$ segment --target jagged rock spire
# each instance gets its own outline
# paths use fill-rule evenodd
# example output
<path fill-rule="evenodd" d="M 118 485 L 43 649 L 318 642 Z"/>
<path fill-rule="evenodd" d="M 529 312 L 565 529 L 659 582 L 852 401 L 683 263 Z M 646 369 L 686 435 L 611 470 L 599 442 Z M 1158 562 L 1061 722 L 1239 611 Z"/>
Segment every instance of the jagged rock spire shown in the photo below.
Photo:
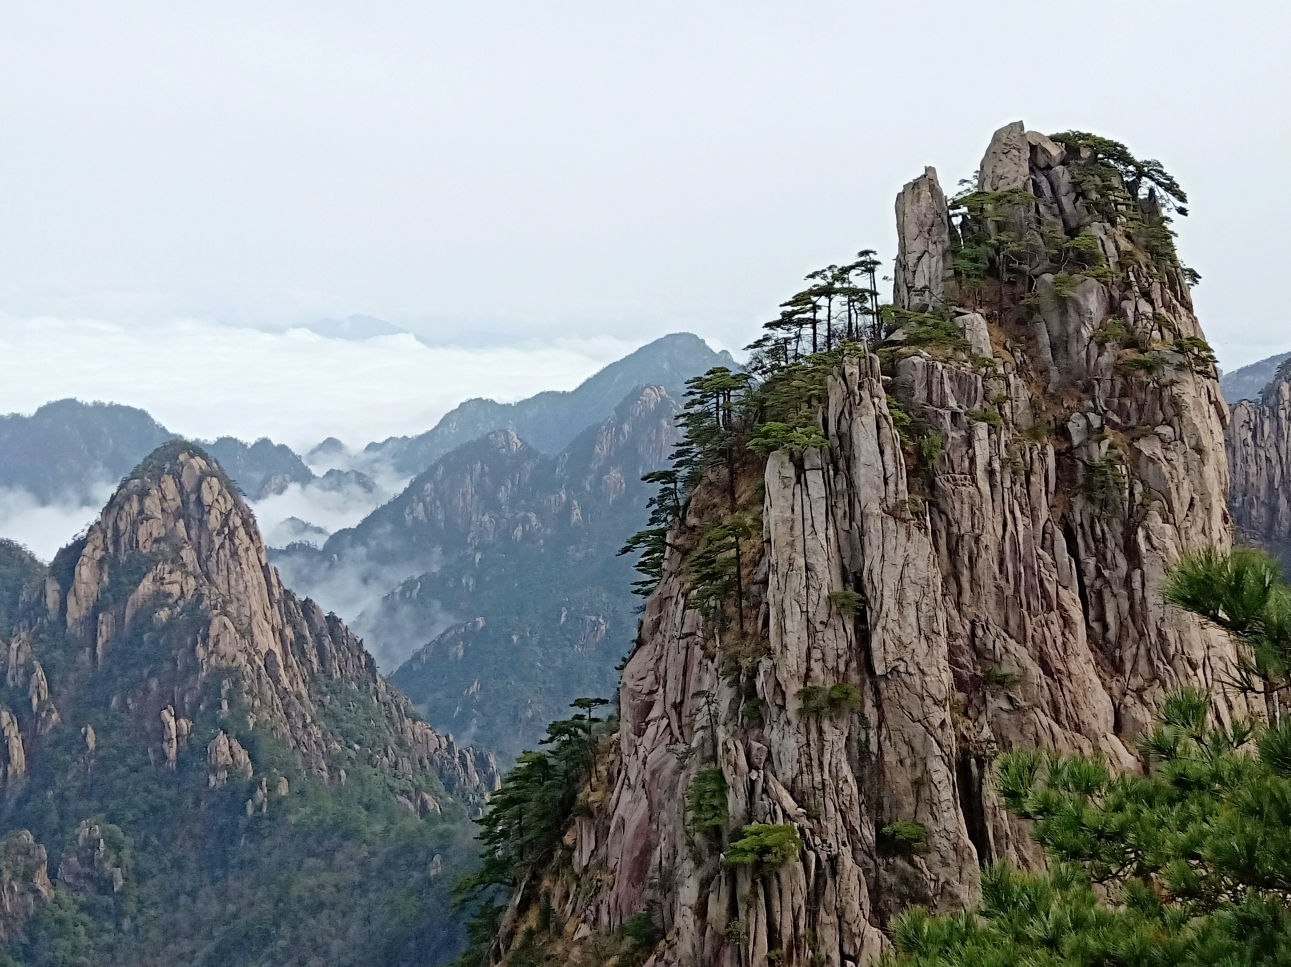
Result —
<path fill-rule="evenodd" d="M 915 310 L 941 305 L 945 300 L 947 280 L 951 278 L 950 221 L 946 197 L 940 186 L 935 168 L 926 167 L 923 175 L 904 185 L 896 200 L 896 219 L 898 239 L 898 254 L 894 284 L 894 302 L 899 308 Z"/>
<path fill-rule="evenodd" d="M 231 701 L 245 706 L 249 727 L 265 729 L 296 752 L 313 773 L 334 777 L 333 741 L 318 702 L 317 683 L 329 679 L 351 683 L 373 696 L 399 740 L 399 748 L 368 749 L 374 763 L 402 769 L 419 768 L 438 771 L 447 786 L 479 801 L 497 782 L 497 767 L 488 755 L 461 749 L 412 715 L 408 702 L 377 675 L 375 663 L 358 638 L 339 619 L 283 587 L 249 507 L 233 483 L 199 446 L 177 439 L 156 450 L 120 486 L 80 544 L 67 549 L 76 556 L 69 586 L 47 588 L 45 620 L 62 625 L 82 646 L 91 675 L 112 678 L 120 673 L 116 652 L 122 642 L 150 635 L 167 643 L 172 657 L 152 671 L 149 687 L 135 694 L 128 678 L 121 681 L 117 699 L 127 701 L 152 739 L 149 753 L 157 765 L 172 767 L 193 733 L 194 718 L 214 704 L 227 716 Z M 31 677 L 44 682 L 38 663 Z"/>
<path fill-rule="evenodd" d="M 993 208 L 957 237 L 933 168 L 905 186 L 897 200 L 896 304 L 906 310 L 944 309 L 963 329 L 963 341 L 937 319 L 910 321 L 923 332 L 836 367 L 820 420 L 829 444 L 770 454 L 761 483 L 762 543 L 739 639 L 692 606 L 690 554 L 726 504 L 701 487 L 671 534 L 659 587 L 646 606 L 638 647 L 623 670 L 619 748 L 603 771 L 608 785 L 573 820 L 565 838 L 571 862 L 541 872 L 545 902 L 565 920 L 564 937 L 611 933 L 644 908 L 655 912 L 666 936 L 651 962 L 662 967 L 695 963 L 742 967 L 872 964 L 884 947 L 883 927 L 911 902 L 946 911 L 970 906 L 979 894 L 978 864 L 1005 858 L 1024 865 L 1044 862 L 1025 829 L 1009 815 L 989 777 L 999 751 L 1027 746 L 1101 755 L 1117 768 L 1138 769 L 1135 747 L 1167 689 L 1185 684 L 1215 689 L 1218 716 L 1250 715 L 1248 700 L 1221 687 L 1237 660 L 1231 640 L 1164 601 L 1166 574 L 1184 552 L 1231 545 L 1219 385 L 1176 258 L 1144 237 L 1156 214 L 1122 182 L 1117 204 L 1143 203 L 1132 219 L 1094 192 L 1079 165 L 1097 163 L 1092 149 L 1060 145 L 1017 122 L 996 132 L 982 162 L 977 203 Z M 803 846 L 775 869 L 730 863 L 729 845 L 749 824 L 791 825 Z M 697 843 L 686 802 L 702 770 L 722 772 L 729 818 L 719 845 Z M 534 892 L 518 893 L 501 926 L 501 950 L 520 937 Z M 954 265 L 951 246 L 975 244 L 976 265 Z M 1110 162 L 1094 173 L 1115 188 L 1122 173 Z"/>
<path fill-rule="evenodd" d="M 1030 146 L 1024 123 L 1018 120 L 1004 126 L 995 132 L 979 167 L 977 189 L 984 192 L 994 192 L 1027 188 L 1030 181 Z"/>

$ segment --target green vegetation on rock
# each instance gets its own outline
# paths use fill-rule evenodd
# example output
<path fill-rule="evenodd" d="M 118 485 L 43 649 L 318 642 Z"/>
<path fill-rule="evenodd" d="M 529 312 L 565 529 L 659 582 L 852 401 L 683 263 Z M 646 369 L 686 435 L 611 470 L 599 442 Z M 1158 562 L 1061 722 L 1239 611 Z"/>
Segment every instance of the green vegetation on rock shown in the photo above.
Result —
<path fill-rule="evenodd" d="M 791 824 L 750 823 L 742 828 L 739 838 L 730 843 L 726 855 L 727 861 L 734 865 L 750 865 L 760 872 L 772 872 L 783 866 L 798 855 L 802 844 L 797 828 Z"/>
<path fill-rule="evenodd" d="M 983 904 L 975 911 L 934 917 L 918 906 L 897 917 L 891 928 L 896 952 L 888 963 L 902 967 L 1006 967 L 1023 964 L 1092 967 L 1104 965 L 1270 967 L 1284 963 L 1291 944 L 1291 846 L 1291 722 L 1271 703 L 1272 723 L 1229 721 L 1213 712 L 1210 698 L 1197 689 L 1180 689 L 1167 696 L 1154 727 L 1140 744 L 1151 765 L 1146 774 L 1114 773 L 1101 758 L 1019 750 L 1000 757 L 994 779 L 1010 811 L 1027 820 L 1050 861 L 1049 872 L 1022 872 L 1002 862 L 983 871 Z M 1239 689 L 1269 697 L 1286 684 L 1291 645 L 1291 589 L 1281 583 L 1276 563 L 1260 551 L 1240 550 L 1232 554 L 1210 551 L 1186 557 L 1173 573 L 1166 594 L 1170 600 L 1220 625 L 1234 636 L 1247 662 Z"/>

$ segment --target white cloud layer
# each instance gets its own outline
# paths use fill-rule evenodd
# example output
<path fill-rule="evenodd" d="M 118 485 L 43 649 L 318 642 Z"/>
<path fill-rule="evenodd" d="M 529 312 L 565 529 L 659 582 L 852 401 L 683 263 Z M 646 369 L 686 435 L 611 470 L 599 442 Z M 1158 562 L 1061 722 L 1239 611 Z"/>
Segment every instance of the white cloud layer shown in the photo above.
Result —
<path fill-rule="evenodd" d="M 281 494 L 272 495 L 251 504 L 263 537 L 268 546 L 281 547 L 301 538 L 288 521 L 303 521 L 331 534 L 339 530 L 354 526 L 406 485 L 408 478 L 402 478 L 394 488 L 388 490 L 383 487 L 369 493 L 356 486 L 337 490 L 324 490 L 317 486 L 293 483 Z M 303 538 L 320 545 L 325 538 L 317 534 Z"/>
<path fill-rule="evenodd" d="M 1291 193 L 1264 187 L 1271 162 L 1290 156 L 1291 4 L 1086 0 L 1079 9 L 1024 0 L 790 4 L 773 1 L 671 0 L 642 4 L 555 0 L 538 3 L 437 3 L 418 0 L 189 4 L 142 0 L 50 0 L 0 5 L 0 185 L 0 309 L 18 315 L 160 320 L 191 316 L 276 325 L 366 313 L 433 336 L 433 342 L 605 333 L 636 339 L 683 328 L 742 346 L 808 272 L 868 246 L 894 255 L 893 198 L 903 183 L 935 164 L 948 191 L 977 167 L 993 129 L 1017 118 L 1047 133 L 1080 128 L 1120 140 L 1141 157 L 1159 158 L 1191 195 L 1191 216 L 1178 222 L 1182 257 L 1205 277 L 1197 296 L 1202 321 L 1225 366 L 1234 367 L 1289 347 L 1286 307 L 1266 291 L 1284 273 Z M 1058 69 L 1014 72 L 992 84 L 981 65 L 1005 50 L 1026 64 L 1081 58 L 1078 84 Z M 1143 39 L 1141 52 L 1107 41 L 1111 24 L 1118 37 Z M 482 320 L 463 336 L 460 319 Z"/>
<path fill-rule="evenodd" d="M 176 434 L 207 439 L 229 434 L 249 441 L 265 435 L 303 452 L 327 436 L 337 436 L 353 448 L 390 435 L 415 434 L 431 428 L 442 414 L 465 399 L 479 395 L 510 402 L 546 389 L 568 389 L 641 343 L 609 337 L 511 344 L 477 349 L 426 345 L 407 333 L 358 341 L 325 338 L 303 329 L 274 333 L 197 321 L 128 326 L 96 320 L 44 318 L 18 319 L 0 316 L 0 359 L 5 360 L 5 379 L 0 382 L 0 412 L 29 412 L 49 400 L 67 397 L 103 400 L 142 407 Z"/>
<path fill-rule="evenodd" d="M 60 547 L 68 543 L 94 521 L 113 490 L 114 485 L 105 483 L 96 495 L 100 499 L 92 505 L 83 505 L 77 502 L 63 502 L 42 506 L 30 493 L 20 489 L 0 489 L 0 537 L 16 541 L 24 545 L 39 558 L 48 562 Z"/>

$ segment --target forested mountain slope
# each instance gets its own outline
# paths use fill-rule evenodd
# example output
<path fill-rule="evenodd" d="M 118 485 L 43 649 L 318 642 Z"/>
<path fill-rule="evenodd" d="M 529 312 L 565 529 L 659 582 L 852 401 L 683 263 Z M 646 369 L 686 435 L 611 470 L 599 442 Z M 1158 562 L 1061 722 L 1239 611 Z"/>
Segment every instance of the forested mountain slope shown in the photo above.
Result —
<path fill-rule="evenodd" d="M 196 964 L 437 964 L 454 955 L 461 929 L 448 908 L 450 881 L 470 863 L 470 821 L 498 779 L 493 759 L 436 733 L 413 713 L 406 699 L 377 675 L 372 658 L 341 621 L 283 587 L 268 560 L 256 523 L 239 491 L 200 446 L 174 440 L 155 451 L 123 482 L 86 536 L 60 551 L 48 569 L 18 556 L 0 569 L 0 599 L 7 607 L 21 583 L 19 614 L 5 632 L 0 713 L 0 787 L 6 839 L 0 937 L 17 963 L 131 965 Z"/>
<path fill-rule="evenodd" d="M 547 457 L 509 430 L 500 430 L 453 450 L 413 481 L 403 493 L 352 529 L 335 534 L 319 551 L 295 547 L 273 556 L 291 585 L 309 589 L 348 574 L 405 573 L 411 575 L 364 615 L 361 624 L 367 640 L 413 653 L 392 677 L 438 729 L 468 737 L 508 759 L 539 738 L 547 722 L 576 697 L 609 690 L 618 677 L 614 667 L 630 647 L 637 623 L 630 559 L 617 556 L 626 536 L 644 524 L 651 490 L 640 476 L 665 465 L 675 440 L 676 402 L 659 387 L 645 387 L 629 395 L 606 420 L 587 429 L 561 454 Z"/>
<path fill-rule="evenodd" d="M 45 404 L 29 416 L 15 413 L 0 416 L 0 487 L 24 489 L 44 503 L 65 499 L 84 501 L 96 496 L 103 482 L 115 482 L 130 471 L 142 458 L 173 435 L 142 409 L 108 403 L 84 403 L 70 398 Z"/>

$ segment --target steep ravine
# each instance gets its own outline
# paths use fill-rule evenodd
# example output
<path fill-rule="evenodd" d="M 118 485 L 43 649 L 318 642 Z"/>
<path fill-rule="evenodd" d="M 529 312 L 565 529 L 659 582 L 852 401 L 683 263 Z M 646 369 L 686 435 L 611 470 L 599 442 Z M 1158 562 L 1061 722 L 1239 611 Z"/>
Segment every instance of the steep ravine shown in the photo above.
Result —
<path fill-rule="evenodd" d="M 1164 246 L 1161 201 L 1148 184 L 1132 184 L 1076 136 L 1053 141 L 1018 124 L 997 131 L 981 165 L 977 194 L 953 216 L 932 168 L 905 187 L 898 200 L 897 328 L 874 354 L 856 351 L 836 362 L 819 423 L 829 445 L 747 458 L 741 499 L 762 523 L 745 602 L 745 635 L 714 630 L 691 604 L 688 559 L 726 484 L 701 483 L 672 533 L 662 581 L 646 608 L 637 646 L 622 675 L 619 726 L 551 864 L 516 890 L 494 942 L 494 960 L 538 943 L 561 963 L 600 963 L 621 925 L 644 911 L 661 933 L 650 965 L 860 965 L 880 953 L 889 917 L 910 903 L 960 910 L 978 897 L 978 865 L 1003 856 L 1025 864 L 1039 861 L 1022 828 L 1003 811 L 987 776 L 998 751 L 1023 746 L 1101 752 L 1122 769 L 1139 768 L 1134 745 L 1166 688 L 1189 682 L 1213 687 L 1234 656 L 1229 641 L 1163 601 L 1162 582 L 1181 552 L 1232 543 L 1224 437 L 1227 413 L 1173 245 Z M 724 851 L 747 823 L 793 824 L 803 845 L 779 867 L 730 864 Z M 686 799 L 697 774 L 717 766 L 726 782 L 728 823 L 716 843 L 688 823 Z M 972 275 L 973 246 L 999 254 L 1005 225 L 1015 250 Z M 1219 714 L 1230 714 L 1239 698 L 1220 695 Z"/>

